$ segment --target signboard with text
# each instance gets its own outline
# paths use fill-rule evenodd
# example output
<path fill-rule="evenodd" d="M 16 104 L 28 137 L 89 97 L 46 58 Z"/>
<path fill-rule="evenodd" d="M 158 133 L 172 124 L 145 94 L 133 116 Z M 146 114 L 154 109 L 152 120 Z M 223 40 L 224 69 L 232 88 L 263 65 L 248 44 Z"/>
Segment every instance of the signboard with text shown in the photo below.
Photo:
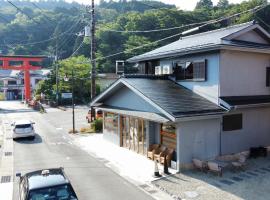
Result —
<path fill-rule="evenodd" d="M 72 93 L 62 93 L 61 95 L 62 99 L 68 99 L 72 98 Z"/>

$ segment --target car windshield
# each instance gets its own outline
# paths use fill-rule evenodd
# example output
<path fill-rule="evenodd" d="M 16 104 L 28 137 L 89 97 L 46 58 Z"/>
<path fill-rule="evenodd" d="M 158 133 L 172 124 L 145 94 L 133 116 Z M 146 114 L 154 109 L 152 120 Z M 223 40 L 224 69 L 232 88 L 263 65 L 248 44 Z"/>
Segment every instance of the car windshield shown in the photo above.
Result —
<path fill-rule="evenodd" d="M 62 186 L 57 186 L 45 188 L 39 189 L 34 190 L 30 191 L 28 200 L 77 200 L 77 198 L 71 186 L 69 185 L 60 185 Z"/>
<path fill-rule="evenodd" d="M 31 124 L 18 124 L 20 125 L 16 125 L 15 128 L 31 128 Z"/>

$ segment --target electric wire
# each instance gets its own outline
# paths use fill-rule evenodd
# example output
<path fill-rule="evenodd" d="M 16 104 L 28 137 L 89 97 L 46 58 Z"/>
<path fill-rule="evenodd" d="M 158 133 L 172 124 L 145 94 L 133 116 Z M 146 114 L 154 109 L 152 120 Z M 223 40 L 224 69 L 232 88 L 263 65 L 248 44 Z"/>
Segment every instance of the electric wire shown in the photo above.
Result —
<path fill-rule="evenodd" d="M 74 56 L 77 52 L 83 45 L 84 44 L 84 40 L 82 40 L 82 41 L 78 48 L 72 53 L 70 57 Z"/>
<path fill-rule="evenodd" d="M 100 57 L 95 59 L 95 61 L 101 60 L 112 57 L 118 55 L 131 51 L 142 48 L 148 46 L 152 45 L 156 43 L 157 43 L 173 38 L 177 36 L 179 36 L 183 33 L 179 33 L 177 34 L 176 34 L 163 38 L 159 40 L 154 41 L 140 46 L 130 49 L 119 52 L 112 54 L 111 54 L 107 56 Z M 87 62 L 83 62 L 79 64 L 83 64 L 91 62 L 90 60 Z"/>
<path fill-rule="evenodd" d="M 36 23 L 40 25 L 41 24 L 32 17 L 26 13 L 21 9 L 15 5 L 15 4 L 8 0 L 7 1 L 8 3 L 17 9 L 17 11 L 21 12 L 23 14 L 29 18 L 31 20 Z"/>
<path fill-rule="evenodd" d="M 58 47 L 59 51 L 61 49 L 67 44 L 74 39 L 70 37 L 66 37 L 68 38 L 64 38 L 61 42 L 61 39 L 59 43 L 60 45 Z M 71 29 L 70 30 L 70 31 L 75 28 L 76 28 L 80 21 L 79 21 L 75 24 L 73 24 Z M 84 29 L 80 30 L 81 31 Z"/>
<path fill-rule="evenodd" d="M 191 26 L 200 25 L 205 26 L 214 23 L 229 19 L 235 17 L 237 17 L 246 13 L 251 12 L 256 13 L 268 6 L 270 5 L 269 3 L 265 4 L 262 4 L 253 8 L 249 9 L 245 11 L 234 14 L 231 15 L 226 17 L 222 17 L 217 19 L 210 20 L 202 22 L 193 23 L 180 26 L 167 28 L 158 29 L 144 30 L 133 30 L 135 31 L 129 30 L 123 30 L 105 29 L 99 29 L 102 31 L 111 32 L 128 33 L 145 33 L 156 32 L 169 31 L 171 30 L 185 28 Z"/>
<path fill-rule="evenodd" d="M 167 40 L 174 37 L 183 35 L 181 34 L 183 33 L 180 33 L 173 35 L 156 41 L 143 45 L 127 50 L 123 51 L 117 53 L 102 57 L 95 59 L 96 61 L 99 60 L 105 59 L 111 57 L 125 53 L 128 51 L 132 51 L 138 49 L 143 48 L 147 46 L 152 45 L 156 43 L 158 43 L 162 41 Z M 222 18 L 218 20 L 211 20 L 207 23 L 203 24 L 205 25 L 199 26 L 201 27 L 215 23 L 222 21 L 226 19 L 230 19 L 230 18 L 238 16 L 243 14 L 249 12 L 253 11 L 255 13 L 263 9 L 268 6 L 269 6 L 269 3 L 265 4 L 267 5 L 261 6 L 263 5 L 257 6 L 255 7 L 246 11 L 241 12 L 230 16 L 231 17 Z"/>
<path fill-rule="evenodd" d="M 71 34 L 68 32 L 71 31 L 74 25 L 74 23 L 67 31 L 63 32 L 60 34 L 56 36 L 52 37 L 51 37 L 48 39 L 43 40 L 34 42 L 24 43 L 13 43 L 1 45 L 0 46 L 8 46 L 23 45 L 21 46 L 33 45 L 42 43 L 46 42 L 51 41 L 59 37 L 62 37 L 67 34 Z M 81 19 L 80 19 L 75 23 L 78 24 Z"/>
<path fill-rule="evenodd" d="M 44 9 L 43 9 L 38 6 L 33 2 L 31 2 L 34 7 L 38 9 L 43 13 L 45 18 L 49 21 L 55 24 L 55 22 L 48 17 Z"/>

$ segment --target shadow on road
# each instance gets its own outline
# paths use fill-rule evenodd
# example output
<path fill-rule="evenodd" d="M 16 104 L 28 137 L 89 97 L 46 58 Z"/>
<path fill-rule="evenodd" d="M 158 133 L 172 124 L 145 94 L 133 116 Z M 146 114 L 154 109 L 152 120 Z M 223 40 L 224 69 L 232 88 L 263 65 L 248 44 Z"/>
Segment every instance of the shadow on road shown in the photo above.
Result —
<path fill-rule="evenodd" d="M 17 138 L 13 140 L 16 142 L 22 144 L 35 144 L 42 143 L 43 140 L 42 139 L 40 135 L 38 134 L 36 134 L 34 139 L 30 138 Z"/>

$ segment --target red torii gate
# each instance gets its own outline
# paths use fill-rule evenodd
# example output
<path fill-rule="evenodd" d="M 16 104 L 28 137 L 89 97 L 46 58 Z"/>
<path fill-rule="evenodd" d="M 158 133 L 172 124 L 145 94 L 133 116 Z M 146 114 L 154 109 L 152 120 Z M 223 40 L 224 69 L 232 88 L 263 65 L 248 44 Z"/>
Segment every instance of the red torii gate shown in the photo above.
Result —
<path fill-rule="evenodd" d="M 24 71 L 24 84 L 25 96 L 25 100 L 28 101 L 31 99 L 31 95 L 30 76 L 30 70 L 37 70 L 41 69 L 41 66 L 33 66 L 32 67 L 31 62 L 40 62 L 46 57 L 42 56 L 4 56 L 0 55 L 0 62 L 2 62 L 2 65 L 0 65 L 0 69 L 1 68 L 5 70 L 20 70 Z M 11 63 L 13 61 L 17 61 L 22 62 L 22 65 L 17 66 L 15 65 L 10 65 L 10 61 Z"/>

